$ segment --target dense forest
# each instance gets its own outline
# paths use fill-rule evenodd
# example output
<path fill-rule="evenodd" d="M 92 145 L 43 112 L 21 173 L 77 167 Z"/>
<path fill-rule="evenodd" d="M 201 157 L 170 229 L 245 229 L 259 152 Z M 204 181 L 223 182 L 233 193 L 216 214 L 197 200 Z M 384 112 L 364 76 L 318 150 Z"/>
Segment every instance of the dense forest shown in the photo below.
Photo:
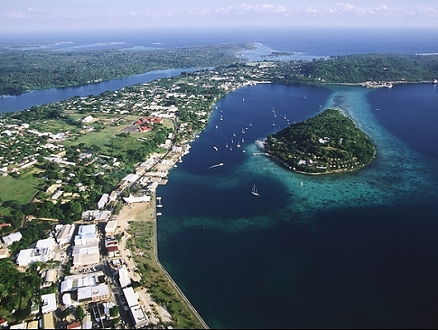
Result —
<path fill-rule="evenodd" d="M 384 81 L 413 82 L 432 81 L 438 78 L 438 55 L 412 55 L 390 54 L 354 54 L 356 55 L 336 56 L 311 61 L 291 62 L 285 62 L 279 63 L 276 74 L 272 76 L 272 81 L 282 83 L 360 83 L 368 81 Z"/>
<path fill-rule="evenodd" d="M 265 151 L 292 170 L 307 173 L 327 173 L 346 172 L 359 169 L 369 164 L 372 160 L 375 154 L 375 148 L 372 142 L 365 133 L 360 130 L 351 119 L 344 115 L 338 110 L 332 109 L 328 109 L 315 117 L 293 125 L 267 137 L 265 145 Z"/>
<path fill-rule="evenodd" d="M 0 95 L 16 95 L 30 90 L 80 85 L 163 69 L 175 68 L 232 67 L 241 68 L 246 59 L 236 56 L 241 50 L 254 48 L 253 43 L 243 43 L 239 44 L 226 44 L 168 49 L 161 49 L 144 51 L 100 50 L 83 52 L 79 51 L 62 52 L 48 51 L 26 51 L 3 48 L 0 57 Z M 388 81 L 411 82 L 432 81 L 438 78 L 438 55 L 362 54 L 342 56 L 334 56 L 311 61 L 275 61 L 260 79 L 284 84 L 361 83 L 368 81 Z M 265 61 L 283 55 L 281 51 L 265 56 Z"/>
<path fill-rule="evenodd" d="M 0 63 L 0 95 L 16 95 L 31 90 L 80 85 L 138 74 L 156 70 L 175 68 L 199 68 L 224 65 L 239 61 L 236 56 L 237 52 L 254 47 L 252 43 L 223 44 L 170 49 L 160 49 L 144 51 L 127 50 L 123 51 L 119 49 L 87 51 L 72 51 L 68 52 L 39 50 L 25 51 L 5 48 L 1 50 Z"/>

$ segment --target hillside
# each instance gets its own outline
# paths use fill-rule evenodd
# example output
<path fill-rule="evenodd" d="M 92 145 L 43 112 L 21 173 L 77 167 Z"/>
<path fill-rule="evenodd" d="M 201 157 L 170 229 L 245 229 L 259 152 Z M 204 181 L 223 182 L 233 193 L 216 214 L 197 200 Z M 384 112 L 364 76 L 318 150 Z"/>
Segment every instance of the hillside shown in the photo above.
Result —
<path fill-rule="evenodd" d="M 375 154 L 375 148 L 372 142 L 365 133 L 360 130 L 351 119 L 344 115 L 337 109 L 328 109 L 315 117 L 293 125 L 267 137 L 265 145 L 265 151 L 279 161 L 292 170 L 305 173 L 318 174 L 323 174 L 355 171 L 367 165 L 372 161 Z"/>

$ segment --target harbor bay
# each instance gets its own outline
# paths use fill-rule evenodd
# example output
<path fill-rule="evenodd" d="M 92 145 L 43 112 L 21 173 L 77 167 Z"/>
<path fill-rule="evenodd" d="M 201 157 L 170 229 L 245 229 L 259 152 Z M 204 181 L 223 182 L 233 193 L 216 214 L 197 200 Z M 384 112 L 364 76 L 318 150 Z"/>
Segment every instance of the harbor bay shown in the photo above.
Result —
<path fill-rule="evenodd" d="M 158 223 L 158 243 L 160 260 L 210 327 L 214 328 L 355 327 L 394 327 L 417 326 L 430 327 L 437 324 L 437 319 L 431 308 L 436 302 L 433 287 L 437 246 L 433 238 L 438 230 L 434 215 L 436 211 L 437 179 L 433 171 L 436 166 L 433 145 L 426 149 L 421 139 L 407 141 L 406 136 L 397 133 L 392 125 L 402 132 L 421 131 L 421 123 L 413 127 L 408 117 L 417 118 L 416 112 L 427 121 L 436 123 L 437 117 L 433 115 L 426 118 L 420 114 L 436 109 L 436 89 L 430 84 L 416 85 L 397 85 L 390 89 L 372 90 L 359 87 L 333 86 L 329 87 L 261 85 L 239 89 L 218 102 L 206 129 L 192 144 L 191 152 L 170 172 L 168 184 L 158 189 L 163 205 Z M 358 172 L 315 177 L 294 173 L 262 155 L 256 155 L 261 151 L 255 142 L 287 124 L 284 116 L 292 123 L 317 115 L 320 106 L 338 108 L 353 119 L 377 146 L 376 158 L 370 165 Z M 409 92 L 411 87 L 421 94 L 422 108 L 400 108 L 400 103 L 391 100 Z M 383 111 L 405 113 L 403 120 L 385 117 Z M 435 134 L 432 130 L 417 134 L 432 140 Z M 251 189 L 256 183 L 260 197 L 252 196 Z M 222 162 L 220 167 L 208 168 Z"/>

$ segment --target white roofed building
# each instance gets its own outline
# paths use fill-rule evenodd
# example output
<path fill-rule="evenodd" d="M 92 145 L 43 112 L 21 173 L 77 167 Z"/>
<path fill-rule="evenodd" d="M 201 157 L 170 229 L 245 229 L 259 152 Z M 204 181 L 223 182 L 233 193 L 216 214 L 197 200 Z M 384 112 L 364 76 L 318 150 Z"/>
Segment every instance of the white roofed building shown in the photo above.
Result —
<path fill-rule="evenodd" d="M 101 221 L 105 220 L 109 218 L 111 214 L 111 211 L 103 210 L 88 210 L 83 212 L 82 213 L 82 219 L 91 221 L 92 220 Z"/>
<path fill-rule="evenodd" d="M 93 224 L 89 225 L 83 225 L 79 226 L 79 230 L 77 235 L 75 237 L 75 242 L 74 240 L 75 245 L 82 245 L 86 244 L 99 242 L 99 239 L 96 232 L 96 226 Z"/>
<path fill-rule="evenodd" d="M 4 244 L 8 246 L 17 241 L 21 240 L 22 236 L 20 232 L 15 232 L 8 235 L 2 237 Z"/>
<path fill-rule="evenodd" d="M 61 286 L 60 291 L 62 293 L 67 292 L 74 291 L 80 288 L 90 286 L 95 286 L 105 282 L 105 274 L 101 271 L 97 272 L 90 273 L 84 274 L 78 274 L 65 276 L 64 280 L 61 282 Z"/>
<path fill-rule="evenodd" d="M 149 324 L 149 321 L 146 314 L 143 309 L 139 304 L 139 297 L 138 293 L 134 292 L 133 288 L 132 287 L 128 287 L 123 289 L 123 292 L 127 302 L 128 306 L 129 306 L 134 323 L 135 328 L 138 328 L 143 327 Z"/>
<path fill-rule="evenodd" d="M 131 193 L 129 197 L 125 197 L 123 198 L 126 203 L 129 204 L 135 203 L 150 202 L 150 196 L 144 196 L 134 197 Z"/>
<path fill-rule="evenodd" d="M 42 313 L 45 314 L 53 312 L 57 309 L 56 297 L 55 293 L 49 293 L 51 294 L 46 294 L 41 296 L 42 306 Z"/>
<path fill-rule="evenodd" d="M 119 279 L 120 285 L 123 289 L 124 288 L 130 285 L 131 283 L 128 270 L 126 265 L 121 266 L 118 271 L 119 273 Z"/>
<path fill-rule="evenodd" d="M 115 220 L 110 220 L 112 221 L 108 221 L 105 227 L 105 232 L 106 236 L 114 236 L 117 226 L 117 221 Z"/>
<path fill-rule="evenodd" d="M 48 238 L 41 240 L 37 241 L 35 248 L 21 250 L 18 255 L 16 261 L 17 264 L 22 267 L 26 267 L 33 263 L 38 262 L 46 262 L 53 259 L 54 255 L 54 249 L 56 245 L 54 238 Z"/>
<path fill-rule="evenodd" d="M 127 302 L 128 306 L 131 307 L 137 305 L 138 305 L 139 296 L 138 293 L 134 292 L 133 288 L 131 287 L 127 287 L 123 289 L 123 292 Z"/>
<path fill-rule="evenodd" d="M 60 248 L 64 248 L 70 244 L 74 233 L 75 228 L 75 224 L 68 224 L 60 226 L 59 231 L 57 231 L 56 240 Z"/>
<path fill-rule="evenodd" d="M 108 201 L 109 201 L 109 194 L 105 193 L 101 196 L 101 197 L 99 201 L 98 202 L 98 209 L 103 209 Z"/>
<path fill-rule="evenodd" d="M 95 242 L 86 244 L 78 245 L 74 246 L 72 255 L 73 257 L 73 267 L 76 269 L 94 266 L 100 262 L 100 257 L 99 242 Z"/>
<path fill-rule="evenodd" d="M 107 301 L 110 297 L 110 293 L 108 285 L 104 284 L 100 284 L 96 286 L 91 286 L 79 288 L 77 292 L 78 300 L 78 302 L 90 301 L 94 302 Z"/>

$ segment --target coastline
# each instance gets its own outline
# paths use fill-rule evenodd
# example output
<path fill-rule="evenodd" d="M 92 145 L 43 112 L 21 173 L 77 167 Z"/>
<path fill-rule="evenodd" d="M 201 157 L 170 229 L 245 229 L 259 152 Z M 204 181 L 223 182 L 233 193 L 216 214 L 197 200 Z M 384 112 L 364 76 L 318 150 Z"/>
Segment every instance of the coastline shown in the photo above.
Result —
<path fill-rule="evenodd" d="M 157 224 L 158 218 L 156 204 L 156 192 L 153 191 L 150 202 L 124 205 L 117 218 L 117 224 L 121 233 L 127 239 L 123 239 L 125 245 L 132 245 L 132 251 L 127 246 L 128 255 L 132 256 L 130 265 L 132 279 L 140 283 L 140 287 L 136 289 L 143 304 L 151 314 L 151 323 L 162 323 L 163 321 L 169 324 L 174 320 L 172 315 L 163 307 L 153 300 L 150 293 L 150 288 L 142 283 L 145 277 L 140 268 L 136 264 L 142 264 L 141 256 L 147 255 L 152 262 L 157 270 L 162 274 L 173 288 L 178 296 L 178 300 L 182 302 L 192 314 L 200 324 L 196 328 L 200 325 L 206 329 L 210 328 L 161 263 L 158 256 L 158 239 Z M 129 232 L 133 227 L 145 223 L 152 223 L 153 232 L 150 238 L 152 251 L 142 248 L 135 242 L 139 233 L 139 231 Z M 183 154 L 175 154 L 164 164 L 158 162 L 154 167 L 161 171 L 170 171 Z M 168 285 L 161 283 L 163 291 L 167 291 Z M 163 159 L 169 154 L 163 153 L 157 157 Z M 145 235 L 142 232 L 140 236 Z M 187 316 L 188 320 L 191 317 Z"/>

